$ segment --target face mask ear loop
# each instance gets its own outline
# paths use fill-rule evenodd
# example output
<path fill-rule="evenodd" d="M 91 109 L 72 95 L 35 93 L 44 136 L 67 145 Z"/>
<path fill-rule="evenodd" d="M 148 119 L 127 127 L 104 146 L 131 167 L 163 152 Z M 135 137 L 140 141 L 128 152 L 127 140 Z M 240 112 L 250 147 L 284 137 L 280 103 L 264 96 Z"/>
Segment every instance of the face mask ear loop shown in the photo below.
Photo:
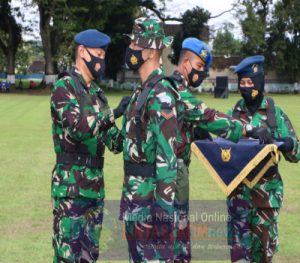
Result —
<path fill-rule="evenodd" d="M 196 91 L 198 89 L 194 89 L 196 88 L 191 87 L 189 78 L 187 78 L 188 83 L 189 85 L 189 89 L 190 87 L 192 91 Z M 185 70 L 188 77 L 189 73 L 187 69 L 186 70 L 186 66 L 184 69 L 185 69 Z M 189 63 L 191 67 L 192 68 L 193 68 L 189 59 L 188 58 Z"/>

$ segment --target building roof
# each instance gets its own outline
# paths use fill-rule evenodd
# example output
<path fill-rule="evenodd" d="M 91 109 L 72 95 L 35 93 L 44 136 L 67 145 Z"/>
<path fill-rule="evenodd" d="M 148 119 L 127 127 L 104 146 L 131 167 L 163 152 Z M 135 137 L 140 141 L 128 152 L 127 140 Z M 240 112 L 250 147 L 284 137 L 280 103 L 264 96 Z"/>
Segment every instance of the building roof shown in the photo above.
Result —
<path fill-rule="evenodd" d="M 29 72 L 36 73 L 44 73 L 45 67 L 45 61 L 43 60 L 36 60 L 34 61 L 29 65 L 28 70 Z"/>
<path fill-rule="evenodd" d="M 221 69 L 230 68 L 230 67 L 238 65 L 242 60 L 243 58 L 240 56 L 233 56 L 226 58 L 223 56 L 213 56 L 212 66 L 210 66 L 214 69 Z"/>

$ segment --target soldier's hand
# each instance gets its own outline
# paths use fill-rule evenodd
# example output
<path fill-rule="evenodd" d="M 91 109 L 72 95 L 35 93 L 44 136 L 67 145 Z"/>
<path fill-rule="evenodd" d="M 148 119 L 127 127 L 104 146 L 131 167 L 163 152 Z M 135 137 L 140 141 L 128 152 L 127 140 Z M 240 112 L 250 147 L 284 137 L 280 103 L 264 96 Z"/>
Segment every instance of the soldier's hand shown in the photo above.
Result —
<path fill-rule="evenodd" d="M 249 137 L 256 138 L 254 139 L 259 139 L 260 144 L 269 144 L 273 142 L 273 139 L 271 135 L 267 130 L 268 129 L 264 128 L 258 127 L 259 128 L 253 127 L 254 128 L 250 131 L 248 131 L 246 135 Z"/>
<path fill-rule="evenodd" d="M 129 104 L 130 100 L 131 97 L 129 96 L 124 96 L 121 100 L 119 104 L 113 111 L 114 116 L 116 119 L 123 115 L 126 109 L 128 104 Z"/>
<path fill-rule="evenodd" d="M 194 130 L 194 140 L 201 140 L 210 139 L 208 140 L 212 141 L 212 138 L 208 131 L 205 130 L 198 127 L 195 127 Z"/>
<path fill-rule="evenodd" d="M 283 138 L 277 139 L 277 141 L 280 141 L 284 143 L 278 147 L 278 151 L 279 150 L 282 152 L 286 153 L 292 151 L 294 147 L 294 143 L 292 139 L 290 137 L 287 137 Z"/>

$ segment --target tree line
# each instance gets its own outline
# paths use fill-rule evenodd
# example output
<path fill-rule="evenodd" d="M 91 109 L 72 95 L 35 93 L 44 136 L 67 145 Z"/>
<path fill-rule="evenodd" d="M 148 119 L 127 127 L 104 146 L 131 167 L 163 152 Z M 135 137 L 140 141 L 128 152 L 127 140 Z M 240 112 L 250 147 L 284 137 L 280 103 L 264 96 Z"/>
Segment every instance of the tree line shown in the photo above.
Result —
<path fill-rule="evenodd" d="M 42 54 L 45 60 L 45 83 L 53 81 L 53 77 L 60 71 L 70 66 L 74 57 L 74 48 L 73 37 L 77 33 L 88 28 L 96 28 L 111 36 L 112 42 L 108 49 L 107 62 L 107 77 L 115 78 L 118 71 L 122 68 L 125 49 L 128 41 L 123 35 L 130 33 L 135 18 L 142 15 L 151 15 L 159 17 L 163 21 L 179 21 L 182 25 L 182 29 L 175 37 L 172 47 L 173 51 L 170 57 L 171 63 L 176 63 L 178 59 L 181 43 L 184 38 L 190 36 L 199 37 L 208 26 L 208 21 L 228 11 L 234 13 L 243 33 L 239 36 L 233 34 L 233 30 L 235 21 L 226 24 L 216 32 L 211 32 L 213 41 L 213 49 L 214 55 L 230 57 L 236 55 L 243 56 L 261 54 L 266 55 L 266 68 L 276 71 L 279 76 L 288 81 L 298 81 L 300 77 L 300 62 L 299 58 L 300 46 L 300 25 L 299 21 L 300 5 L 299 0 L 279 0 L 275 2 L 271 0 L 236 0 L 231 10 L 226 10 L 222 13 L 214 16 L 208 11 L 198 6 L 185 12 L 178 17 L 166 16 L 166 0 L 89 0 L 20 0 L 23 7 L 12 7 L 11 0 L 0 0 L 0 68 L 4 64 L 8 75 L 14 75 L 16 64 L 21 68 L 25 68 L 21 61 L 26 61 L 32 52 L 28 47 L 33 47 L 35 54 Z M 22 39 L 22 32 L 31 30 L 30 25 L 25 26 L 21 19 L 26 17 L 26 11 L 34 9 L 38 9 L 39 23 L 39 33 L 42 41 L 40 49 L 33 42 L 29 43 Z"/>

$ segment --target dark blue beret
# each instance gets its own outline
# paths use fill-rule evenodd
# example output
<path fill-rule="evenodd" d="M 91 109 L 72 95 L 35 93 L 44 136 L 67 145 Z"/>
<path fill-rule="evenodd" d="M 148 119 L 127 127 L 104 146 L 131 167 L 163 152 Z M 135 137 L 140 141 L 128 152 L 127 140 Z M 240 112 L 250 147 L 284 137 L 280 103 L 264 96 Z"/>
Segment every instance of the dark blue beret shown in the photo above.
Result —
<path fill-rule="evenodd" d="M 101 48 L 105 47 L 111 42 L 111 38 L 107 35 L 95 29 L 88 29 L 77 34 L 74 39 L 75 43 L 79 45 L 83 45 L 90 48 Z"/>
<path fill-rule="evenodd" d="M 207 44 L 202 41 L 198 39 L 193 37 L 189 37 L 184 40 L 182 44 L 182 49 L 186 49 L 194 53 L 202 59 L 205 63 L 205 69 L 208 70 L 210 65 L 211 65 L 212 59 L 212 54 Z"/>
<path fill-rule="evenodd" d="M 263 64 L 265 59 L 265 57 L 261 55 L 256 55 L 258 56 L 254 56 L 248 57 L 246 58 L 237 65 L 234 70 L 234 73 L 238 74 L 241 77 L 253 77 L 263 72 L 264 72 Z"/>

